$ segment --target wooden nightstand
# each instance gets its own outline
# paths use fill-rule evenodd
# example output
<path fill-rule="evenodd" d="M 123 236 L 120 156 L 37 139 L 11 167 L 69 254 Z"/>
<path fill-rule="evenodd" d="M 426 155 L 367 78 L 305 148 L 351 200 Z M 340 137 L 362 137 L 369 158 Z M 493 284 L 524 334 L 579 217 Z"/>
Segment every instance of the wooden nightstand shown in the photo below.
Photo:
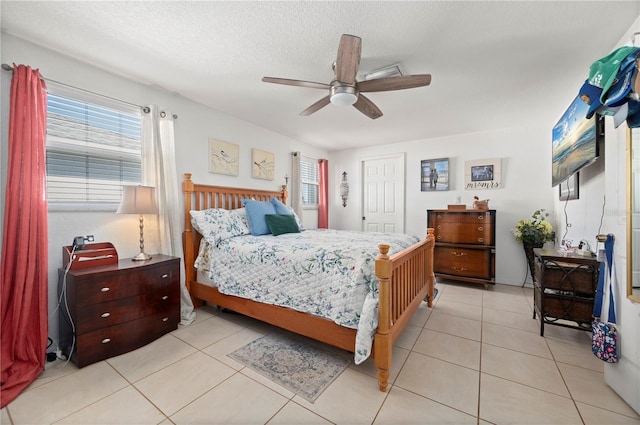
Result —
<path fill-rule="evenodd" d="M 62 295 L 60 308 L 59 343 L 61 351 L 80 367 L 134 350 L 177 328 L 180 315 L 180 258 L 156 254 L 149 261 L 134 261 L 122 258 L 117 264 L 68 271 L 65 278 L 64 269 L 59 269 L 58 296 Z"/>
<path fill-rule="evenodd" d="M 598 284 L 600 264 L 595 257 L 586 257 L 555 250 L 534 248 L 535 260 L 534 301 L 533 319 L 540 315 L 540 335 L 544 336 L 544 324 L 549 324 L 583 330 L 590 330 L 591 326 L 596 289 Z"/>

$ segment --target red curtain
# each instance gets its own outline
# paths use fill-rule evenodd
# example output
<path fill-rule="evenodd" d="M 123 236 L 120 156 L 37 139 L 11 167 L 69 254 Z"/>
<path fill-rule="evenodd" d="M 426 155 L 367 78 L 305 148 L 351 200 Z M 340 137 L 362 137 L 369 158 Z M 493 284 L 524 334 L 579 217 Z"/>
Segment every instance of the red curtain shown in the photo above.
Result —
<path fill-rule="evenodd" d="M 1 345 L 0 407 L 6 406 L 44 370 L 48 335 L 48 279 L 48 232 L 46 186 L 46 88 L 38 70 L 22 65 L 15 66 L 10 93 L 9 151 L 2 251 L 0 292 L 1 300 Z"/>
<path fill-rule="evenodd" d="M 319 186 L 318 203 L 319 201 L 318 210 L 318 228 L 328 228 L 328 160 L 324 159 L 319 159 Z"/>

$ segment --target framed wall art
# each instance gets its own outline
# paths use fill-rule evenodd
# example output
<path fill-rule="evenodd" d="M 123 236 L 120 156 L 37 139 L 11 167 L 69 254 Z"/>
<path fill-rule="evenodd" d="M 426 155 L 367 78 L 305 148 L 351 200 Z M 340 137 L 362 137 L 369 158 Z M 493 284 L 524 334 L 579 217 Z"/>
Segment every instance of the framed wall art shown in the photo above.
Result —
<path fill-rule="evenodd" d="M 444 191 L 449 190 L 449 158 L 442 158 L 438 159 L 421 160 L 421 191 Z"/>
<path fill-rule="evenodd" d="M 268 180 L 274 180 L 275 156 L 273 153 L 266 152 L 258 149 L 252 149 L 252 177 L 254 178 Z"/>
<path fill-rule="evenodd" d="M 209 172 L 234 176 L 238 176 L 239 172 L 239 147 L 238 145 L 214 139 L 209 139 Z"/>
<path fill-rule="evenodd" d="M 579 199 L 579 173 L 575 173 L 567 179 L 559 184 L 559 200 L 562 201 L 572 200 Z"/>
<path fill-rule="evenodd" d="M 465 161 L 465 189 L 469 190 L 488 189 L 501 189 L 503 186 L 501 175 L 501 158 L 494 158 L 492 159 L 485 159 L 469 161 Z"/>

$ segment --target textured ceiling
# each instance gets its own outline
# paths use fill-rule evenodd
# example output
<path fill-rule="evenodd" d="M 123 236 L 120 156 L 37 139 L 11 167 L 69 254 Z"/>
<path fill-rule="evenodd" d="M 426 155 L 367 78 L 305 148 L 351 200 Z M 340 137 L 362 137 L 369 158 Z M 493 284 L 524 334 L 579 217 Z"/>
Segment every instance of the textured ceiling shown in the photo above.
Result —
<path fill-rule="evenodd" d="M 161 87 L 225 113 L 298 140 L 330 150 L 415 140 L 531 124 L 531 117 L 539 116 L 553 93 L 581 86 L 574 76 L 587 74 L 589 63 L 607 54 L 640 14 L 640 1 L 561 2 L 535 1 L 324 2 L 112 2 L 16 2 L 3 0 L 0 4 L 3 31 L 140 82 Z M 330 105 L 305 118 L 297 114 L 327 94 L 323 90 L 261 83 L 263 75 L 329 83 L 333 75 L 331 68 L 343 32 L 363 38 L 360 74 L 398 62 L 405 74 L 431 73 L 432 85 L 416 89 L 367 94 L 385 115 L 373 121 L 353 108 Z M 563 112 L 554 105 L 553 117 Z"/>

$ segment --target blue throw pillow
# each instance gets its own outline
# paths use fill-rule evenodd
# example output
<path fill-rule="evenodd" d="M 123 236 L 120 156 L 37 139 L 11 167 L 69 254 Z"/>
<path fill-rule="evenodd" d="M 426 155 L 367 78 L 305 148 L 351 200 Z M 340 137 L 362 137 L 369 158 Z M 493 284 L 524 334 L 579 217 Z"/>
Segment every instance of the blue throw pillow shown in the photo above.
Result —
<path fill-rule="evenodd" d="M 246 210 L 247 217 L 251 234 L 255 236 L 269 234 L 271 233 L 265 217 L 268 214 L 277 214 L 272 203 L 267 201 L 263 202 L 246 199 L 241 202 Z"/>
<path fill-rule="evenodd" d="M 276 198 L 272 196 L 271 198 L 271 202 L 275 208 L 276 214 L 283 215 L 294 215 L 296 223 L 302 231 L 302 224 L 300 219 L 292 208 L 286 205 Z"/>
<path fill-rule="evenodd" d="M 275 208 L 276 214 L 283 215 L 292 215 L 293 211 L 289 209 L 290 208 L 276 198 L 272 196 L 271 198 L 271 202 Z"/>

